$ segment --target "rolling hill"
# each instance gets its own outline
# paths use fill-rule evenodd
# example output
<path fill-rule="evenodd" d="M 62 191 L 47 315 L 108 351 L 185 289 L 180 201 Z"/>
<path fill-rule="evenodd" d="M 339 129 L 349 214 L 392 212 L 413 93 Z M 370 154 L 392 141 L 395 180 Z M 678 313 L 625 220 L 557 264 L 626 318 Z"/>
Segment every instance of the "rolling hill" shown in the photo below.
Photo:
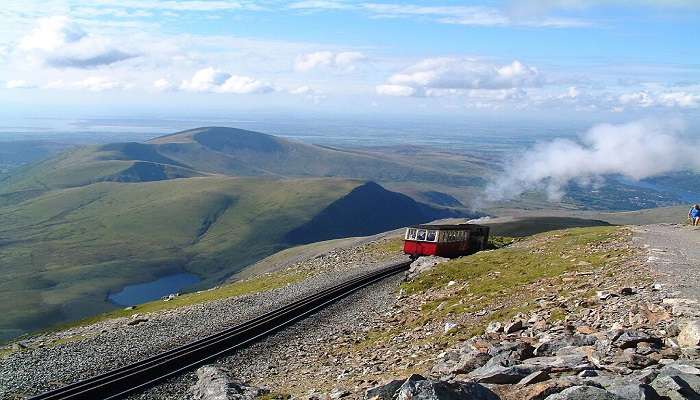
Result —
<path fill-rule="evenodd" d="M 483 185 L 484 179 L 466 174 L 449 173 L 429 162 L 413 163 L 408 160 L 387 159 L 380 155 L 300 143 L 261 133 L 232 128 L 209 127 L 190 130 L 160 137 L 145 143 L 119 143 L 79 148 L 18 170 L 0 181 L 0 205 L 14 204 L 42 194 L 54 189 L 74 187 L 105 181 L 128 182 L 143 182 L 209 175 L 222 175 L 244 177 L 305 178 L 320 177 L 335 177 L 380 182 L 418 182 L 456 187 L 473 187 Z"/>
<path fill-rule="evenodd" d="M 368 232 L 462 214 L 456 211 L 435 208 L 418 203 L 404 195 L 388 191 L 376 184 L 357 180 L 326 178 L 291 179 L 232 177 L 218 175 L 142 182 L 101 181 L 77 187 L 50 190 L 40 195 L 16 204 L 0 207 L 0 269 L 4 278 L 0 286 L 0 338 L 7 338 L 54 324 L 88 316 L 115 308 L 106 299 L 108 294 L 129 285 L 185 271 L 196 274 L 202 279 L 198 287 L 212 286 L 249 264 L 297 243 Z M 377 205 L 382 206 L 383 215 L 376 215 Z"/>

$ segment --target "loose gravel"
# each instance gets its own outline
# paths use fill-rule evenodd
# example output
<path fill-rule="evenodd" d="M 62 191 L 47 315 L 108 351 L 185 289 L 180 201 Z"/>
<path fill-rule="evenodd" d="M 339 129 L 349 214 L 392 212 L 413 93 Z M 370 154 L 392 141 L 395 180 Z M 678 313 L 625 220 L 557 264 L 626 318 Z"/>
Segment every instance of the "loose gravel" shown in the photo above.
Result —
<path fill-rule="evenodd" d="M 134 317 L 148 320 L 135 325 L 128 325 L 134 318 L 120 318 L 32 338 L 22 343 L 23 349 L 0 358 L 0 399 L 20 399 L 62 386 L 136 361 L 215 333 L 277 307 L 280 307 L 342 281 L 405 259 L 402 255 L 382 256 L 367 253 L 371 243 L 347 249 L 338 249 L 321 256 L 294 264 L 288 268 L 310 273 L 311 277 L 300 282 L 266 292 L 225 299 Z M 181 398 L 184 386 L 164 384 L 162 390 L 173 393 L 174 398 Z M 147 398 L 167 398 L 162 396 L 148 397 L 162 389 L 157 388 L 143 395 Z M 332 306 L 334 310 L 350 301 L 354 296 Z M 372 293 L 379 284 L 363 290 L 362 293 Z"/>

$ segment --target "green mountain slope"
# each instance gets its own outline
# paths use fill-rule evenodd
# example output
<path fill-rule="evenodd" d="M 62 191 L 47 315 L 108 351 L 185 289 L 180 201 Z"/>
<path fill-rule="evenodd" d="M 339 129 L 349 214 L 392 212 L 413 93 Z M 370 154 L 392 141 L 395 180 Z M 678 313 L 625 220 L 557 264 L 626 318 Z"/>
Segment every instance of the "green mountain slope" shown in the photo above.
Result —
<path fill-rule="evenodd" d="M 100 182 L 80 187 L 54 190 L 19 204 L 0 208 L 0 269 L 4 278 L 0 284 L 0 336 L 6 338 L 52 324 L 92 315 L 113 308 L 106 300 L 107 294 L 130 284 L 150 281 L 162 276 L 185 271 L 197 274 L 203 279 L 201 287 L 210 286 L 251 263 L 302 240 L 316 239 L 330 233 L 356 233 L 356 223 L 371 216 L 373 234 L 381 228 L 403 226 L 403 216 L 409 214 L 420 215 L 421 222 L 443 216 L 446 212 L 419 204 L 403 195 L 389 192 L 377 185 L 354 180 L 332 179 L 298 179 L 240 178 L 213 176 L 137 183 Z M 388 195 L 398 206 L 382 215 L 371 214 L 375 205 L 387 200 Z M 343 199 L 359 190 L 368 200 L 360 203 Z M 298 229 L 310 225 L 324 234 L 304 233 Z"/>

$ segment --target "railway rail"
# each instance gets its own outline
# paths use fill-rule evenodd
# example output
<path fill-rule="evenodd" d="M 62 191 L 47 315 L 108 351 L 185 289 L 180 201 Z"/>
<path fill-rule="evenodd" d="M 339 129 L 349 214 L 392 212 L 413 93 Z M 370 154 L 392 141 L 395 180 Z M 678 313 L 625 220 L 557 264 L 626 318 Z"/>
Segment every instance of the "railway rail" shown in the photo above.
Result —
<path fill-rule="evenodd" d="M 228 353 L 246 346 L 257 340 L 294 323 L 322 308 L 374 283 L 408 269 L 411 261 L 405 261 L 353 278 L 287 305 L 266 313 L 248 321 L 212 335 L 117 369 L 33 397 L 29 400 L 81 400 L 120 399 L 211 361 Z"/>

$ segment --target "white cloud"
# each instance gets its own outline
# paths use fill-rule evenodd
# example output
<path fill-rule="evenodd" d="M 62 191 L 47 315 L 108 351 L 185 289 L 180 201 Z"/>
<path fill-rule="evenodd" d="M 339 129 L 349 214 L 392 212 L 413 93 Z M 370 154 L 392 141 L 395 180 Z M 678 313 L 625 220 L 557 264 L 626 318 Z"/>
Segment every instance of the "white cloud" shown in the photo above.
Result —
<path fill-rule="evenodd" d="M 315 103 L 318 103 L 326 97 L 324 93 L 316 89 L 310 87 L 305 85 L 292 89 L 288 92 L 293 95 L 302 96 L 306 99 L 311 101 Z"/>
<path fill-rule="evenodd" d="M 488 197 L 493 200 L 497 200 L 516 197 L 524 192 L 532 190 L 545 191 L 552 200 L 559 200 L 563 196 L 566 185 L 572 182 L 587 184 L 599 181 L 609 175 L 621 175 L 631 179 L 637 180 L 660 175 L 674 171 L 693 170 L 700 170 L 700 162 L 693 147 L 688 145 L 689 138 L 685 132 L 683 124 L 676 121 L 643 120 L 619 125 L 605 124 L 595 126 L 577 140 L 559 139 L 537 145 L 512 161 L 505 169 L 508 173 L 499 175 L 497 180 L 489 185 L 486 190 Z"/>
<path fill-rule="evenodd" d="M 295 69 L 299 71 L 309 71 L 320 67 L 335 68 L 344 71 L 353 71 L 358 63 L 366 61 L 367 57 L 363 53 L 353 51 L 341 52 L 319 51 L 300 55 L 296 58 L 295 65 Z"/>
<path fill-rule="evenodd" d="M 350 4 L 338 1 L 324 0 L 306 0 L 304 1 L 299 1 L 291 3 L 287 7 L 291 9 L 302 10 L 343 10 L 352 9 L 356 7 Z"/>
<path fill-rule="evenodd" d="M 442 94 L 458 93 L 465 90 L 495 90 L 541 86 L 542 78 L 537 69 L 523 64 L 517 60 L 505 65 L 497 65 L 474 59 L 454 58 L 433 58 L 424 60 L 390 77 L 385 84 L 376 88 L 379 94 L 398 96 L 438 96 Z"/>
<path fill-rule="evenodd" d="M 676 91 L 654 92 L 645 90 L 634 92 L 621 94 L 618 98 L 619 103 L 624 106 L 628 106 L 646 108 L 657 106 L 658 107 L 681 108 L 696 108 L 700 106 L 700 95 L 688 92 Z"/>
<path fill-rule="evenodd" d="M 171 82 L 165 78 L 161 78 L 153 82 L 153 88 L 157 90 L 158 91 L 169 91 L 175 89 L 175 85 Z"/>
<path fill-rule="evenodd" d="M 400 85 L 385 84 L 376 86 L 376 90 L 377 94 L 391 96 L 403 97 L 407 97 L 415 95 L 416 91 L 413 87 Z"/>
<path fill-rule="evenodd" d="M 11 89 L 22 89 L 33 88 L 37 87 L 35 84 L 28 82 L 24 80 L 10 80 L 6 82 L 6 88 Z"/>
<path fill-rule="evenodd" d="M 119 82 L 106 77 L 96 76 L 92 76 L 84 79 L 73 84 L 74 87 L 94 92 L 100 92 L 110 90 L 119 89 L 123 89 L 128 87 Z"/>
<path fill-rule="evenodd" d="M 190 80 L 184 80 L 180 86 L 180 89 L 189 91 L 244 94 L 255 94 L 266 93 L 276 90 L 272 85 L 257 79 L 245 76 L 233 75 L 211 67 L 197 71 Z"/>
<path fill-rule="evenodd" d="M 46 65 L 61 68 L 65 67 L 88 68 L 111 64 L 135 57 L 135 55 L 118 48 L 109 40 L 103 37 L 91 35 L 84 31 L 81 26 L 64 16 L 54 16 L 39 19 L 37 25 L 33 31 L 20 40 L 18 48 Z"/>

